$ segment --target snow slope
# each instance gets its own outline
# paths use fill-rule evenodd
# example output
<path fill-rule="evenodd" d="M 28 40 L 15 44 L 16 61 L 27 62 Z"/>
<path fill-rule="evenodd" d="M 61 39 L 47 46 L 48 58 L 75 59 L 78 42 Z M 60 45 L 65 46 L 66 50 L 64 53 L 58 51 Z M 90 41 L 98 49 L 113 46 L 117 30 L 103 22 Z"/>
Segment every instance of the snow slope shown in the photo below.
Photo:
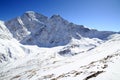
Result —
<path fill-rule="evenodd" d="M 113 38 L 112 38 L 99 46 L 95 48 L 90 51 L 79 54 L 75 56 L 63 57 L 57 54 L 59 53 L 57 53 L 62 47 L 63 46 L 59 47 L 49 48 L 44 48 L 34 47 L 34 50 L 39 51 L 32 54 L 31 54 L 27 57 L 21 60 L 16 61 L 7 65 L 1 69 L 0 74 L 1 74 L 0 77 L 1 80 L 20 80 L 18 79 L 25 80 L 89 80 L 87 79 L 94 80 L 110 80 L 108 79 L 115 80 L 119 80 L 119 75 L 120 77 L 119 71 L 120 73 L 119 69 L 120 63 L 119 65 L 120 57 L 120 36 L 119 34 L 115 34 Z M 13 66 L 14 65 L 16 66 Z"/>
<path fill-rule="evenodd" d="M 15 39 L 13 37 L 9 30 L 8 30 L 6 26 L 5 26 L 3 21 L 0 21 L 0 65 L 4 64 L 5 63 L 6 64 L 14 60 L 19 59 L 24 57 L 31 52 L 30 51 L 30 50 L 26 48 Z M 2 67 L 1 65 L 0 67 Z"/>

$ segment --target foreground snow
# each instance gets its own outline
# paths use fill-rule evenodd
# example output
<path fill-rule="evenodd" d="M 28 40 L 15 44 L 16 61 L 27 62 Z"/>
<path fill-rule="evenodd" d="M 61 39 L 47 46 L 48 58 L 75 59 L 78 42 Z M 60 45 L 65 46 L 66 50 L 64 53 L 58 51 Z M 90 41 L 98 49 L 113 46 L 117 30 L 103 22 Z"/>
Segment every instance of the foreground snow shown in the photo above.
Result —
<path fill-rule="evenodd" d="M 57 52 L 59 52 L 57 51 L 63 48 L 63 46 L 51 48 L 40 48 L 36 46 L 31 46 L 33 47 L 27 46 L 25 46 L 33 51 L 33 54 L 31 54 L 25 58 L 23 59 L 18 60 L 9 64 L 8 64 L 1 68 L 0 73 L 0 80 L 40 80 L 89 80 L 110 80 L 108 79 L 115 80 L 119 80 L 120 74 L 119 68 L 120 66 L 120 62 L 119 64 L 120 58 L 120 35 L 117 35 L 117 34 L 111 37 L 113 38 L 111 39 L 97 47 L 90 51 L 87 51 L 83 53 L 74 56 L 68 57 L 64 57 L 60 56 Z"/>

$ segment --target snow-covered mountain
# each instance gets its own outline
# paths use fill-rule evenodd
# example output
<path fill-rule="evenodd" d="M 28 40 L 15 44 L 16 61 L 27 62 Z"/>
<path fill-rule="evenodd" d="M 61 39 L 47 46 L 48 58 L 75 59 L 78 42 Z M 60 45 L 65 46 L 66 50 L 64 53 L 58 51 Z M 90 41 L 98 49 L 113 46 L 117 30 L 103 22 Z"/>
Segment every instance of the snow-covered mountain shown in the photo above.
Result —
<path fill-rule="evenodd" d="M 0 22 L 0 80 L 110 80 L 108 79 L 115 80 L 119 80 L 120 76 L 119 69 L 120 63 L 119 65 L 120 57 L 120 35 L 118 32 L 106 31 L 100 31 L 93 29 L 86 28 L 85 26 L 81 25 L 77 25 L 66 20 L 59 15 L 54 15 L 50 17 L 50 18 L 38 13 L 32 11 L 28 11 L 23 14 L 23 15 L 13 19 L 5 22 L 1 21 Z"/>
<path fill-rule="evenodd" d="M 69 22 L 61 17 L 62 16 L 57 15 L 53 15 L 53 16 L 49 18 L 41 14 L 33 12 L 34 11 L 28 11 L 21 16 L 6 22 L 5 23 L 5 24 L 13 35 L 13 37 L 20 41 L 22 44 L 33 45 L 37 45 L 41 47 L 52 47 L 64 45 L 68 44 L 72 39 L 73 38 L 77 39 L 81 39 L 81 37 L 96 38 L 103 39 L 107 39 L 107 37 L 116 32 L 103 31 L 91 30 L 93 29 L 86 28 L 82 25 L 77 25 Z"/>

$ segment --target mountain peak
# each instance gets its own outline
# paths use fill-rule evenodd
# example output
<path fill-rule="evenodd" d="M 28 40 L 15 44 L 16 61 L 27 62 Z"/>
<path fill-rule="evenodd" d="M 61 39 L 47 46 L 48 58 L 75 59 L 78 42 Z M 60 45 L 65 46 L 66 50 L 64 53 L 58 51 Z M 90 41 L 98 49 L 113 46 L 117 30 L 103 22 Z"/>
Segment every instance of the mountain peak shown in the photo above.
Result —
<path fill-rule="evenodd" d="M 56 14 L 55 14 L 51 16 L 50 19 L 63 19 L 60 15 Z"/>
<path fill-rule="evenodd" d="M 24 15 L 30 18 L 36 18 L 36 15 L 37 13 L 33 11 L 27 11 L 22 15 Z M 38 15 L 39 15 L 39 14 L 38 13 Z"/>
<path fill-rule="evenodd" d="M 25 16 L 26 16 L 33 19 L 35 18 L 37 19 L 44 18 L 48 18 L 42 14 L 32 11 L 27 11 L 22 15 Z"/>
<path fill-rule="evenodd" d="M 37 12 L 31 11 L 26 11 L 25 13 L 29 14 L 33 14 Z"/>
<path fill-rule="evenodd" d="M 53 17 L 62 17 L 58 14 L 54 14 L 54 15 L 51 16 Z"/>
<path fill-rule="evenodd" d="M 35 17 L 37 13 L 33 11 L 27 11 L 23 14 L 26 15 L 29 17 Z"/>

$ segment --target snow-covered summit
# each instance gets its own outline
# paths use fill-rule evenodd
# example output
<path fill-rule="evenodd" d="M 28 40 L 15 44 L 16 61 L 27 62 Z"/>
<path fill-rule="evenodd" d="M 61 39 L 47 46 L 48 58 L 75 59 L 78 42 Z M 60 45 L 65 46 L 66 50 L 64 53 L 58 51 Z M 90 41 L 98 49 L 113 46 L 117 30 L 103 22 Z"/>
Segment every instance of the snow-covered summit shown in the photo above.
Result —
<path fill-rule="evenodd" d="M 35 14 L 37 12 L 31 11 L 28 11 L 24 12 L 30 14 L 28 13 L 32 14 Z"/>
<path fill-rule="evenodd" d="M 47 22 L 44 20 L 47 20 L 47 17 L 39 13 L 32 11 L 26 11 L 21 17 L 25 18 L 29 18 L 31 20 L 37 20 L 43 22 Z"/>

